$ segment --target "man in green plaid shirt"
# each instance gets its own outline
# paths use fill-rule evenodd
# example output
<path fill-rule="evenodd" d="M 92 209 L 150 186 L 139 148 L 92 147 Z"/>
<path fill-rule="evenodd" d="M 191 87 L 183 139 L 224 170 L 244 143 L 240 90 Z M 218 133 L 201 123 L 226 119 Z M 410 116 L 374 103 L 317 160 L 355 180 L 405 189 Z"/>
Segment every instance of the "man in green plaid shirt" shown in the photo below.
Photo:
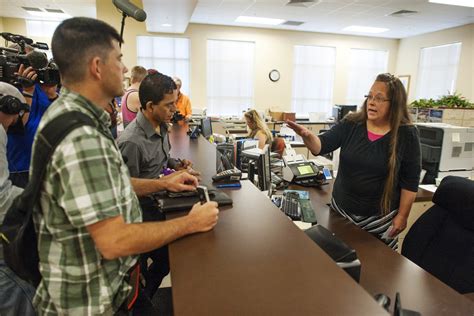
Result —
<path fill-rule="evenodd" d="M 143 223 L 136 194 L 145 195 L 164 189 L 175 191 L 192 190 L 197 184 L 197 179 L 185 172 L 155 180 L 131 179 L 126 166 L 110 132 L 110 117 L 104 109 L 112 98 L 123 94 L 123 75 L 127 70 L 121 60 L 122 55 L 119 47 L 120 37 L 114 28 L 101 21 L 87 18 L 72 18 L 60 23 L 53 36 L 52 49 L 54 58 L 59 68 L 63 85 L 61 95 L 47 111 L 39 127 L 39 131 L 56 116 L 71 111 L 79 111 L 91 117 L 97 126 L 82 126 L 69 133 L 56 149 L 47 166 L 40 199 L 41 213 L 36 214 L 34 219 L 38 235 L 38 247 L 42 279 L 34 299 L 34 304 L 39 315 L 111 315 L 120 312 L 128 313 L 127 300 L 132 288 L 127 282 L 128 273 L 136 264 L 138 254 L 153 250 L 185 235 L 212 229 L 217 221 L 217 205 L 213 202 L 194 206 L 187 216 L 170 221 Z M 132 312 L 143 311 L 150 307 L 138 297 Z M 37 152 L 34 145 L 33 156 Z"/>

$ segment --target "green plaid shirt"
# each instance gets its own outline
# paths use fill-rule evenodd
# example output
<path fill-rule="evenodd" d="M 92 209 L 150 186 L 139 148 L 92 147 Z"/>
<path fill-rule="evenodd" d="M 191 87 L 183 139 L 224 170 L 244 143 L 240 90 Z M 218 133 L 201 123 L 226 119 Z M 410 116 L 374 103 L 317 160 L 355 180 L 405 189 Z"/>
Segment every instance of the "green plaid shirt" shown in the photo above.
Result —
<path fill-rule="evenodd" d="M 109 130 L 110 122 L 109 114 L 81 96 L 63 88 L 60 97 L 52 104 L 43 117 L 39 126 L 39 130 L 55 117 L 69 111 L 79 111 L 93 118 L 98 127 L 83 126 L 74 130 L 59 144 L 47 166 L 40 199 L 41 213 L 36 211 L 34 220 L 38 234 L 38 246 L 40 261 L 40 270 L 43 278 L 36 292 L 34 305 L 40 315 L 94 315 L 113 314 L 125 300 L 131 289 L 125 279 L 127 272 L 137 262 L 137 256 L 130 256 L 112 260 L 103 259 L 86 227 L 103 220 L 121 215 L 127 223 L 142 221 L 138 200 L 132 188 L 128 170 Z"/>

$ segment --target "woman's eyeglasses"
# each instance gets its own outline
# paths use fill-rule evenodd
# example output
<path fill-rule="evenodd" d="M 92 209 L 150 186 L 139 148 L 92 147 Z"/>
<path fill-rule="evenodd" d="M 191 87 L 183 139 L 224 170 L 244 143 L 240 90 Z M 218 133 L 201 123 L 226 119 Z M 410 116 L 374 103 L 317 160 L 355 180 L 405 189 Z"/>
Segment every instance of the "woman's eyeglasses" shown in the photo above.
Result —
<path fill-rule="evenodd" d="M 363 96 L 368 100 L 366 101 L 372 101 L 372 100 L 376 103 L 381 103 L 386 102 L 391 100 L 389 99 L 387 99 L 380 95 L 373 96 L 371 95 L 367 95 Z"/>

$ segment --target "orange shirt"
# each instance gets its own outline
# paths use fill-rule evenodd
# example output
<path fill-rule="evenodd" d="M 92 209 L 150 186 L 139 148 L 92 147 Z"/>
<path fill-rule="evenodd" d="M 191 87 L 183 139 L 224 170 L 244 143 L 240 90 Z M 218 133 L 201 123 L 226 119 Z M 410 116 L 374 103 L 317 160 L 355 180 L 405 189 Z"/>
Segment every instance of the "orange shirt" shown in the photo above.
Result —
<path fill-rule="evenodd" d="M 177 110 L 185 117 L 192 114 L 191 105 L 190 99 L 185 95 L 181 93 L 180 94 L 177 100 L 176 105 Z"/>

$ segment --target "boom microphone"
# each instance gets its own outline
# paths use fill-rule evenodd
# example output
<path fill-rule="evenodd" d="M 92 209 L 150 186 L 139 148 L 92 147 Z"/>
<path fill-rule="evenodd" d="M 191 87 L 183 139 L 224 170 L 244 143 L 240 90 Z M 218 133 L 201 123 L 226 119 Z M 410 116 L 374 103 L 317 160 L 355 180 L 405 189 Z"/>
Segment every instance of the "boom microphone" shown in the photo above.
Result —
<path fill-rule="evenodd" d="M 126 15 L 131 17 L 140 22 L 141 22 L 145 21 L 147 16 L 145 11 L 139 8 L 127 0 L 113 0 L 113 4 Z"/>

